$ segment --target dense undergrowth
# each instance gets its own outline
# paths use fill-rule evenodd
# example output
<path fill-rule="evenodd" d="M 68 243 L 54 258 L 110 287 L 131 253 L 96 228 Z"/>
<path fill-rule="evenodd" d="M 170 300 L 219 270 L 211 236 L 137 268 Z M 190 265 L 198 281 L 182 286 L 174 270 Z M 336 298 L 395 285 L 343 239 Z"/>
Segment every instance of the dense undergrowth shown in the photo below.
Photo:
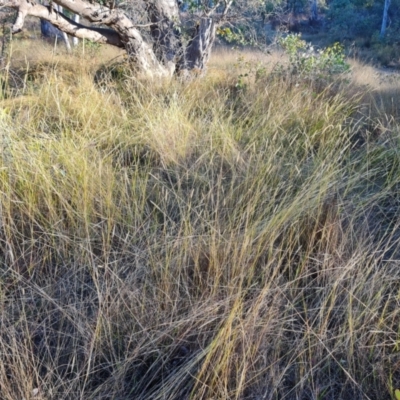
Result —
<path fill-rule="evenodd" d="M 206 77 L 191 82 L 143 83 L 123 71 L 113 78 L 105 73 L 97 84 L 82 58 L 76 58 L 72 72 L 61 63 L 49 63 L 25 78 L 22 90 L 0 101 L 0 391 L 2 399 L 389 399 L 400 385 L 399 224 L 400 133 L 398 115 L 378 107 L 379 102 L 358 94 L 352 83 L 317 88 L 265 73 L 238 86 L 238 71 L 229 63 L 211 71 Z"/>

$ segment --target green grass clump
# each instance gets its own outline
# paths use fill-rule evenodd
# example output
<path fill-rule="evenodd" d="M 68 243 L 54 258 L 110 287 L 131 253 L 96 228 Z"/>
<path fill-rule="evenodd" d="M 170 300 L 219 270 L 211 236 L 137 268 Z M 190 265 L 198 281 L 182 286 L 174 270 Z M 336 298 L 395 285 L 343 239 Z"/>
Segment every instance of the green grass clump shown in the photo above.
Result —
<path fill-rule="evenodd" d="M 190 82 L 141 82 L 124 72 L 117 83 L 106 75 L 98 86 L 90 69 L 79 68 L 74 80 L 64 73 L 62 63 L 42 68 L 40 76 L 27 83 L 20 94 L 0 101 L 0 304 L 2 312 L 0 334 L 0 391 L 4 400 L 27 399 L 339 399 L 390 398 L 400 385 L 399 289 L 399 222 L 400 132 L 397 117 L 385 123 L 380 114 L 362 114 L 360 101 L 335 87 L 317 93 L 303 85 L 295 85 L 267 76 L 239 87 L 235 68 L 219 66 L 204 78 Z M 383 135 L 367 130 L 380 124 L 386 128 Z"/>

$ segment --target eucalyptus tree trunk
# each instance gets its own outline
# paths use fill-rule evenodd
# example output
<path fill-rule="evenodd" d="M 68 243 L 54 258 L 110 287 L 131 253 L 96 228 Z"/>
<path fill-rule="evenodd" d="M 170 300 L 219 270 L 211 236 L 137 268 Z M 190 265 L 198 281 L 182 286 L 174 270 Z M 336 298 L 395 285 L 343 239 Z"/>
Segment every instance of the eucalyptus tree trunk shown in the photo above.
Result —
<path fill-rule="evenodd" d="M 388 16 L 388 12 L 391 0 L 385 0 L 384 7 L 382 22 L 380 34 L 381 39 L 382 38 L 385 36 L 386 32 Z"/>
<path fill-rule="evenodd" d="M 63 39 L 67 48 L 68 52 L 71 52 L 71 47 L 70 42 L 68 36 L 66 32 L 62 32 Z M 61 13 L 63 13 L 63 7 L 61 6 L 56 6 L 57 11 Z"/>
<path fill-rule="evenodd" d="M 192 70 L 194 69 L 199 70 L 203 70 L 206 66 L 209 60 L 211 52 L 212 46 L 215 40 L 216 26 L 212 18 L 202 18 L 199 24 L 196 28 L 196 31 L 192 39 L 186 49 L 185 56 L 185 65 L 186 69 Z"/>
<path fill-rule="evenodd" d="M 202 0 L 202 12 L 193 14 L 195 27 L 189 40 L 183 38 L 182 31 L 184 27 L 182 23 L 178 5 L 176 0 L 135 0 L 129 3 L 133 8 L 137 7 L 144 13 L 146 18 L 145 23 L 136 23 L 124 9 L 118 8 L 114 0 L 81 0 L 53 0 L 54 6 L 44 6 L 33 0 L 0 0 L 0 7 L 11 7 L 18 10 L 18 14 L 12 29 L 13 34 L 22 31 L 26 15 L 30 15 L 50 22 L 64 33 L 74 37 L 112 45 L 125 49 L 130 60 L 139 73 L 151 77 L 171 76 L 178 72 L 185 72 L 193 70 L 204 70 L 207 64 L 215 38 L 216 27 L 224 21 L 234 0 L 222 0 L 216 1 L 212 4 L 207 0 Z M 55 7 L 62 7 L 83 18 L 92 24 L 87 26 L 83 25 L 77 20 L 70 19 Z"/>
<path fill-rule="evenodd" d="M 79 40 L 77 37 L 73 37 L 72 42 L 74 47 L 78 46 Z M 75 22 L 79 24 L 80 20 L 80 16 L 76 14 L 75 14 L 73 19 L 74 21 Z"/>

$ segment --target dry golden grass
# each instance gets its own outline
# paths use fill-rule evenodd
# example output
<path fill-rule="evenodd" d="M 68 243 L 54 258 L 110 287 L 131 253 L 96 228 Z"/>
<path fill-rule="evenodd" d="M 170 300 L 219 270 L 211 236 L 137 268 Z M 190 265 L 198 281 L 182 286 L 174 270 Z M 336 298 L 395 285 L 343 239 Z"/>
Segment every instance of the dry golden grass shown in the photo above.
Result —
<path fill-rule="evenodd" d="M 2 314 L 0 333 L 0 390 L 2 400 L 34 399 L 389 399 L 400 385 L 399 322 L 399 178 L 400 174 L 398 114 L 361 102 L 374 97 L 353 96 L 368 79 L 357 75 L 347 92 L 328 89 L 318 94 L 306 85 L 290 85 L 265 73 L 260 76 L 253 73 L 262 57 L 246 54 L 238 64 L 227 52 L 214 57 L 208 76 L 189 82 L 141 82 L 123 68 L 103 73 L 102 80 L 95 84 L 93 63 L 80 53 L 55 60 L 49 60 L 26 67 L 30 78 L 0 101 L 0 303 Z M 390 115 L 392 128 L 383 135 L 367 129 L 385 124 Z M 249 76 L 237 85 L 247 68 Z"/>
<path fill-rule="evenodd" d="M 55 67 L 59 64 L 62 64 L 61 68 L 63 73 L 68 72 L 78 75 L 87 72 L 94 72 L 101 63 L 106 63 L 112 60 L 122 60 L 125 52 L 112 46 L 100 46 L 94 45 L 86 41 L 80 41 L 78 46 L 73 49 L 73 58 L 68 52 L 66 46 L 62 43 L 52 43 L 44 41 L 39 38 L 37 39 L 25 39 L 13 40 L 9 46 L 10 59 L 13 69 L 18 70 L 27 70 L 33 73 L 32 69 L 42 68 L 47 65 Z"/>

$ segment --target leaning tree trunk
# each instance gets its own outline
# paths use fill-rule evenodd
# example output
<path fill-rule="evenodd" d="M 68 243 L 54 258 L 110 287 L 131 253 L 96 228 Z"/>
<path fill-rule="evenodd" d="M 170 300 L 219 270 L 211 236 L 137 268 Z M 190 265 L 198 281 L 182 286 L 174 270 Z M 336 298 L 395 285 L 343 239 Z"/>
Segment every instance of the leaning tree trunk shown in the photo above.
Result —
<path fill-rule="evenodd" d="M 52 0 L 53 3 L 78 15 L 90 22 L 95 26 L 85 26 L 67 17 L 62 13 L 50 6 L 46 7 L 31 0 L 0 0 L 0 6 L 10 7 L 18 10 L 18 15 L 12 29 L 13 33 L 21 32 L 26 15 L 35 16 L 51 23 L 63 32 L 74 37 L 91 40 L 100 43 L 105 43 L 126 49 L 129 58 L 141 74 L 151 77 L 171 76 L 178 71 L 199 70 L 204 70 L 209 59 L 216 32 L 216 21 L 222 22 L 234 0 L 216 0 L 214 7 L 208 8 L 209 12 L 200 17 L 194 33 L 185 49 L 182 43 L 180 15 L 176 0 L 142 0 L 148 17 L 149 24 L 137 25 L 126 15 L 122 9 L 116 8 L 113 0 L 101 0 L 101 4 L 92 0 Z M 224 5 L 224 10 L 214 19 L 210 16 L 220 5 Z M 150 33 L 151 41 L 147 39 L 146 27 Z M 100 29 L 99 25 L 109 27 Z"/>

